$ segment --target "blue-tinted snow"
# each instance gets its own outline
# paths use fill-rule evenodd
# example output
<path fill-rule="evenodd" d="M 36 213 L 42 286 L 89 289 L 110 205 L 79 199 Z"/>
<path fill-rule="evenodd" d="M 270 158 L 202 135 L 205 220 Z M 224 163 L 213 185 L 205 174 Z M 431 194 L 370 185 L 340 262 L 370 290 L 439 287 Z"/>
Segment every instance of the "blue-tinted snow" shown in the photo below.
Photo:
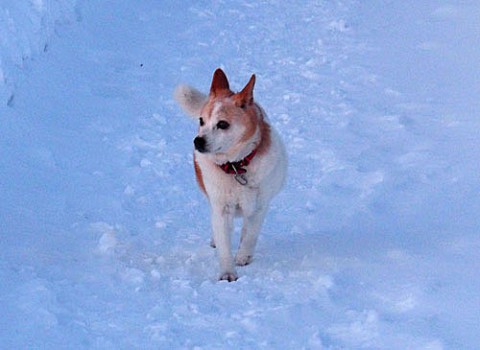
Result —
<path fill-rule="evenodd" d="M 0 206 L 0 347 L 7 349 L 401 349 L 476 349 L 480 341 L 480 241 L 479 235 L 480 68 L 480 6 L 474 1 L 408 1 L 371 4 L 354 1 L 288 3 L 277 1 L 198 2 L 160 1 L 8 1 L 1 4 Z M 177 83 L 188 83 L 207 91 L 214 68 L 224 67 L 234 88 L 240 89 L 252 73 L 257 73 L 256 96 L 287 143 L 290 158 L 289 183 L 273 203 L 252 265 L 240 269 L 237 283 L 217 283 L 215 252 L 209 246 L 209 210 L 193 179 L 191 145 L 197 127 L 177 107 L 170 96 Z"/>

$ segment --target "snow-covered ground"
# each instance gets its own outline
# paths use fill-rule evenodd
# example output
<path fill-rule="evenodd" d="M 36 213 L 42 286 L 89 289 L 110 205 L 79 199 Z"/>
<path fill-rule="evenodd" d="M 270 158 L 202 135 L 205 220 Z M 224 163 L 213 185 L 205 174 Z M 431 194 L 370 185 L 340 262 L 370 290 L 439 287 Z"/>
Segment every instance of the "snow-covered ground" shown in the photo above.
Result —
<path fill-rule="evenodd" d="M 0 6 L 0 70 L 3 79 L 0 114 L 0 349 L 477 349 L 480 343 L 480 161 L 480 4 L 476 1 L 427 1 L 365 2 L 350 0 L 330 2 L 235 1 L 77 1 L 8 1 Z M 214 68 L 224 67 L 234 88 L 240 89 L 252 73 L 257 73 L 256 96 L 285 140 L 290 157 L 289 180 L 283 192 L 275 199 L 261 236 L 253 264 L 239 270 L 240 278 L 236 283 L 217 282 L 216 252 L 210 248 L 209 209 L 192 175 L 192 141 L 197 128 L 173 102 L 172 91 L 178 83 L 188 83 L 207 91 Z"/>
<path fill-rule="evenodd" d="M 40 53 L 48 51 L 50 39 L 53 35 L 57 25 L 69 23 L 75 19 L 75 0 L 2 0 L 0 7 L 0 104 L 8 103 L 11 107 L 14 103 L 15 97 L 15 88 L 24 76 L 24 72 L 30 68 L 30 62 L 36 58 Z"/>

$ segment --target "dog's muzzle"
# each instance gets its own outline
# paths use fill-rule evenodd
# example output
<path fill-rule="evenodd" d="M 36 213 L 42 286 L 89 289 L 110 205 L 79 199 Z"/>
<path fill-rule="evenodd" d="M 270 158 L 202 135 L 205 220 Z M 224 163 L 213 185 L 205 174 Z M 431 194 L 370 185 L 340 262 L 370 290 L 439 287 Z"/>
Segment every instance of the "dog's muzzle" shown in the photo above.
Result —
<path fill-rule="evenodd" d="M 197 136 L 194 140 L 194 143 L 195 149 L 201 153 L 207 152 L 206 151 L 206 142 L 205 138 Z"/>

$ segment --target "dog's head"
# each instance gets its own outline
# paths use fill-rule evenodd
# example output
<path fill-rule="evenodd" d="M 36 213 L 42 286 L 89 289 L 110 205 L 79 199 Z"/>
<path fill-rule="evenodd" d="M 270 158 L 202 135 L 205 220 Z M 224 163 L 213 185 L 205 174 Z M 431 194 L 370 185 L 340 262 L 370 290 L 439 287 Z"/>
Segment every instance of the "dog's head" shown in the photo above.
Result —
<path fill-rule="evenodd" d="M 193 88 L 180 86 L 175 93 L 177 100 L 187 113 L 198 119 L 199 125 L 198 135 L 194 140 L 194 146 L 198 152 L 217 156 L 222 155 L 226 158 L 232 158 L 241 153 L 243 149 L 254 146 L 258 142 L 259 136 L 258 106 L 254 103 L 253 92 L 255 81 L 255 75 L 251 76 L 250 80 L 240 92 L 235 93 L 230 89 L 228 80 L 225 74 L 221 69 L 217 69 L 214 73 L 209 95 L 205 96 Z"/>

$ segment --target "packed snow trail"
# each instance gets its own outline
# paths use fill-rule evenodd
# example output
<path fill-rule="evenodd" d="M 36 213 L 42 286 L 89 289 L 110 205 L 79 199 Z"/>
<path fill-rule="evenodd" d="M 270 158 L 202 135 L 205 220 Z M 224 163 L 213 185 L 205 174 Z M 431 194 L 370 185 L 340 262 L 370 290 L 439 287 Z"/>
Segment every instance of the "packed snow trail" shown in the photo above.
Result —
<path fill-rule="evenodd" d="M 476 349 L 480 341 L 479 190 L 480 41 L 479 6 L 475 1 L 441 3 L 408 1 L 375 6 L 354 1 L 308 2 L 301 6 L 284 2 L 159 2 L 146 0 L 131 2 L 77 2 L 74 23 L 57 27 L 45 53 L 37 55 L 13 91 L 14 103 L 0 107 L 0 240 L 0 307 L 0 348 L 111 349 Z M 253 72 L 257 75 L 256 96 L 285 140 L 290 157 L 289 180 L 283 192 L 275 199 L 261 235 L 254 263 L 239 270 L 240 278 L 236 283 L 217 283 L 215 251 L 209 247 L 210 232 L 209 211 L 192 175 L 192 141 L 197 128 L 171 100 L 176 84 L 187 83 L 207 92 L 214 68 L 223 67 L 237 90 Z"/>

